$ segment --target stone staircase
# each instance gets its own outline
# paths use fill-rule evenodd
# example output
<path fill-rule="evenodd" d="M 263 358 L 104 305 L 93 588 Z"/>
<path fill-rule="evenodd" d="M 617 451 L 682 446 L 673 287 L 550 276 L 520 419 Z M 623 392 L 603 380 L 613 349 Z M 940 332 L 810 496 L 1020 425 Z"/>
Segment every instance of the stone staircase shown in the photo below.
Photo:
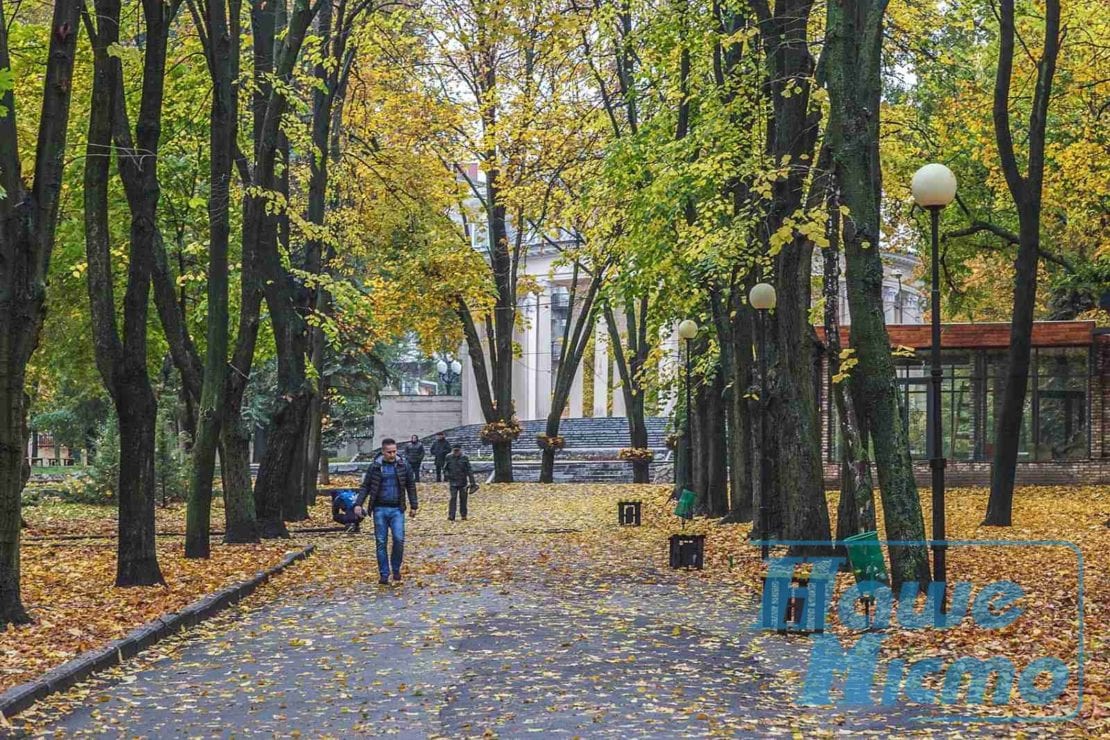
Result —
<path fill-rule="evenodd" d="M 632 482 L 632 464 L 618 459 L 619 450 L 631 445 L 625 417 L 565 418 L 560 425 L 560 433 L 566 440 L 566 447 L 555 456 L 554 481 L 560 483 L 599 482 L 611 483 Z M 520 482 L 534 482 L 539 480 L 542 452 L 535 444 L 536 436 L 545 430 L 546 420 L 521 421 L 522 431 L 513 448 L 513 479 Z M 464 452 L 471 458 L 477 477 L 485 480 L 493 470 L 492 446 L 483 443 L 479 436 L 483 424 L 471 424 L 444 430 L 449 443 L 462 445 Z M 662 417 L 649 417 L 646 421 L 649 445 L 655 453 L 655 460 L 651 466 L 651 476 L 655 476 L 659 469 L 666 466 L 669 451 L 665 443 L 669 419 Z M 423 438 L 424 445 L 429 448 L 435 435 Z M 364 467 L 366 463 L 347 463 L 348 466 Z M 429 467 L 430 460 L 426 458 L 425 467 Z"/>

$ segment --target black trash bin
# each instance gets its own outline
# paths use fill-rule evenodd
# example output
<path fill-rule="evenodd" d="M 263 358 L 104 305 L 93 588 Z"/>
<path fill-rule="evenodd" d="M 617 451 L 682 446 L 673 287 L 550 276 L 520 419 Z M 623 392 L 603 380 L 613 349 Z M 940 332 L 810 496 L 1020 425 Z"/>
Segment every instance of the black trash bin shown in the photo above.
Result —
<path fill-rule="evenodd" d="M 704 559 L 705 535 L 697 535 L 675 534 L 670 537 L 670 567 L 675 569 L 682 568 L 691 568 L 699 570 L 703 569 Z"/>

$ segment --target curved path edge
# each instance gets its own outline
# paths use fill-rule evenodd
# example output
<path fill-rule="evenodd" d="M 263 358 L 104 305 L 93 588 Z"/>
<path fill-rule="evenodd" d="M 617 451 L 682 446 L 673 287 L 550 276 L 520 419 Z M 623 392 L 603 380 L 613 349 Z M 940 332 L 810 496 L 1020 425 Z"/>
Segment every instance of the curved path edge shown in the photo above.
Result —
<path fill-rule="evenodd" d="M 271 578 L 297 562 L 305 559 L 315 551 L 316 545 L 310 545 L 298 551 L 289 553 L 277 565 L 259 572 L 252 578 L 232 585 L 194 601 L 177 612 L 166 614 L 134 629 L 123 637 L 102 647 L 85 652 L 31 681 L 17 685 L 0 694 L 0 717 L 9 719 L 47 696 L 65 690 L 94 674 L 121 663 L 162 640 L 184 629 L 195 626 L 248 596 Z"/>

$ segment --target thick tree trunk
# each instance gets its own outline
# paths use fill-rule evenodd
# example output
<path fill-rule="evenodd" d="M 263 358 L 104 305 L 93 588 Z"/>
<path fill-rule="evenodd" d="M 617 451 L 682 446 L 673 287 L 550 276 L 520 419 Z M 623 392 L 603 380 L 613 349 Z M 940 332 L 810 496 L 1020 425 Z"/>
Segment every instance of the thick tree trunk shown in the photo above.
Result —
<path fill-rule="evenodd" d="M 829 45 L 826 67 L 831 106 L 826 136 L 842 201 L 849 210 L 844 229 L 848 300 L 851 314 L 851 338 L 858 362 L 852 377 L 853 391 L 874 448 L 888 540 L 921 541 L 921 545 L 890 548 L 892 584 L 896 590 L 903 581 L 927 582 L 930 577 L 924 525 L 907 439 L 898 404 L 897 387 L 881 296 L 883 268 L 879 251 L 881 179 L 878 136 L 881 89 L 881 47 L 885 0 L 844 0 L 828 4 Z"/>
<path fill-rule="evenodd" d="M 236 407 L 227 411 L 221 430 L 221 441 L 220 460 L 224 494 L 225 516 L 225 528 L 224 543 L 231 544 L 258 543 L 260 538 L 253 491 L 250 463 L 250 439 L 249 432 Z"/>
<path fill-rule="evenodd" d="M 720 367 L 710 384 L 706 387 L 707 409 L 707 464 L 706 515 L 713 517 L 721 517 L 729 512 L 728 469 L 729 450 L 727 440 L 726 415 L 726 406 L 723 401 L 724 389 L 723 375 Z"/>
<path fill-rule="evenodd" d="M 26 367 L 38 342 L 44 316 L 47 268 L 54 243 L 70 113 L 72 75 L 79 24 L 80 3 L 73 0 L 56 0 L 53 5 L 38 132 L 34 153 L 34 172 L 27 178 L 32 184 L 28 190 L 22 169 L 17 122 L 19 111 L 12 86 L 0 91 L 0 105 L 6 113 L 0 117 L 0 186 L 7 195 L 0 199 L 0 313 L 0 630 L 8 623 L 26 623 L 29 617 L 21 602 L 19 554 L 27 400 L 24 390 Z M 10 69 L 8 22 L 0 3 L 0 69 Z"/>
<path fill-rule="evenodd" d="M 267 438 L 266 450 L 255 485 L 256 509 L 261 537 L 265 539 L 290 536 L 284 521 L 292 521 L 284 511 L 284 504 L 292 504 L 288 492 L 290 488 L 289 472 L 294 466 L 294 459 L 303 444 L 302 432 L 309 400 L 308 393 L 302 392 L 283 399 L 271 420 L 271 426 Z M 303 509 L 303 497 L 298 496 L 298 500 Z M 299 479 L 293 485 L 299 490 Z"/>
<path fill-rule="evenodd" d="M 157 405 L 144 367 L 130 377 L 120 377 L 116 401 L 116 410 L 119 420 L 120 447 L 121 455 L 118 491 L 119 501 L 117 571 L 116 586 L 143 586 L 164 583 L 157 558 L 155 544 L 155 432 Z"/>
<path fill-rule="evenodd" d="M 807 28 L 813 0 L 791 0 L 776 3 L 771 17 L 766 6 L 757 8 L 767 65 L 767 81 L 774 111 L 766 148 L 773 161 L 800 163 L 773 184 L 771 206 L 761 226 L 760 239 L 774 258 L 774 279 L 778 302 L 769 322 L 767 341 L 771 354 L 771 396 L 767 401 L 768 440 L 773 450 L 774 474 L 767 489 L 761 491 L 773 513 L 782 512 L 781 529 L 760 534 L 794 540 L 832 540 L 824 493 L 817 424 L 813 358 L 816 340 L 808 319 L 812 243 L 797 235 L 781 244 L 773 244 L 782 226 L 805 207 L 804 193 L 809 173 L 803 162 L 813 162 L 820 114 L 811 106 L 811 79 L 815 65 L 808 44 Z"/>
<path fill-rule="evenodd" d="M 21 529 L 20 496 L 24 483 L 22 472 L 26 437 L 26 397 L 23 390 L 24 375 L 13 372 L 5 376 L 0 393 L 0 406 L 8 416 L 0 427 L 0 492 L 0 543 L 0 629 L 7 624 L 23 624 L 31 621 L 20 600 L 20 533 Z M 10 359 L 4 367 L 10 367 Z"/>
<path fill-rule="evenodd" d="M 824 249 L 823 292 L 825 301 L 824 320 L 827 352 L 830 402 L 835 406 L 841 441 L 840 458 L 840 496 L 837 519 L 836 540 L 841 541 L 850 536 L 877 529 L 870 461 L 852 396 L 845 388 L 846 379 L 839 377 L 842 365 L 841 360 L 839 297 L 840 290 L 840 240 L 841 226 L 839 204 L 834 187 L 830 187 L 826 199 L 828 214 L 826 234 L 830 245 Z"/>
<path fill-rule="evenodd" d="M 556 451 L 550 447 L 544 447 L 541 454 L 541 462 L 540 483 L 553 483 L 553 476 Z M 545 434 L 549 439 L 558 436 L 560 426 L 563 404 L 556 405 L 560 394 L 556 394 L 551 411 L 546 419 Z"/>
<path fill-rule="evenodd" d="M 776 393 L 773 399 L 773 434 L 774 454 L 778 463 L 774 479 L 775 495 L 783 502 L 783 537 L 790 540 L 831 540 L 830 524 L 824 491 L 814 377 L 814 350 L 816 342 L 808 317 L 811 246 L 795 243 L 785 248 L 778 263 L 777 282 L 780 289 L 774 324 L 777 331 Z"/>
<path fill-rule="evenodd" d="M 93 44 L 94 69 L 84 177 L 85 233 L 90 309 L 96 362 L 117 411 L 120 439 L 118 548 L 116 585 L 138 586 L 164 582 L 157 561 L 154 532 L 156 493 L 154 462 L 157 407 L 147 369 L 147 321 L 153 263 L 152 242 L 157 236 L 156 209 L 159 195 L 154 156 L 139 176 L 134 152 L 122 140 L 117 159 L 131 215 L 130 242 L 121 336 L 117 324 L 113 285 L 108 188 L 113 136 L 119 141 L 121 132 L 129 139 L 120 63 L 109 51 L 118 41 L 120 10 L 119 0 L 98 0 L 95 5 L 97 22 Z M 165 43 L 158 29 L 161 5 L 148 5 L 148 24 L 156 24 L 144 54 L 143 92 L 140 107 L 140 144 L 147 152 L 157 153 Z"/>
<path fill-rule="evenodd" d="M 492 445 L 493 456 L 494 460 L 494 475 L 493 482 L 512 482 L 513 478 L 512 469 L 512 442 L 497 442 Z"/>

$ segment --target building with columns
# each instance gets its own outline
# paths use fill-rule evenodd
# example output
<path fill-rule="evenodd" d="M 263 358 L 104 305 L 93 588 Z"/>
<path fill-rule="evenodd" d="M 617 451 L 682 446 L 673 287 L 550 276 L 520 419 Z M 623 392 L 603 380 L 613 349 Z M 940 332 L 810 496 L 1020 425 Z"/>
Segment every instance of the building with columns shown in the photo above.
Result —
<path fill-rule="evenodd" d="M 522 270 L 539 291 L 527 294 L 518 305 L 520 319 L 514 340 L 519 349 L 513 372 L 513 394 L 519 420 L 545 419 L 550 410 L 564 325 L 574 317 L 571 301 L 572 269 L 560 263 L 560 249 L 549 240 L 538 240 L 529 245 Z M 435 382 L 409 383 L 383 398 L 382 408 L 375 419 L 375 436 L 406 438 L 412 434 L 426 435 L 442 429 L 484 422 L 469 354 L 463 345 L 455 356 L 462 364 L 461 377 L 453 385 L 462 395 L 438 395 Z M 592 353 L 588 350 L 575 376 L 564 417 L 624 417 L 625 409 L 619 374 L 611 353 L 608 329 L 602 317 L 594 327 Z M 920 262 L 910 255 L 886 255 L 883 299 L 888 324 L 921 324 L 927 304 L 915 274 Z M 679 366 L 679 340 L 674 333 L 663 341 L 668 359 L 661 373 L 676 372 Z M 845 288 L 842 280 L 840 302 L 844 325 L 850 323 Z M 669 415 L 674 398 L 654 410 L 654 414 Z M 579 295 L 586 291 L 580 276 Z M 441 382 L 438 392 L 447 391 Z"/>

